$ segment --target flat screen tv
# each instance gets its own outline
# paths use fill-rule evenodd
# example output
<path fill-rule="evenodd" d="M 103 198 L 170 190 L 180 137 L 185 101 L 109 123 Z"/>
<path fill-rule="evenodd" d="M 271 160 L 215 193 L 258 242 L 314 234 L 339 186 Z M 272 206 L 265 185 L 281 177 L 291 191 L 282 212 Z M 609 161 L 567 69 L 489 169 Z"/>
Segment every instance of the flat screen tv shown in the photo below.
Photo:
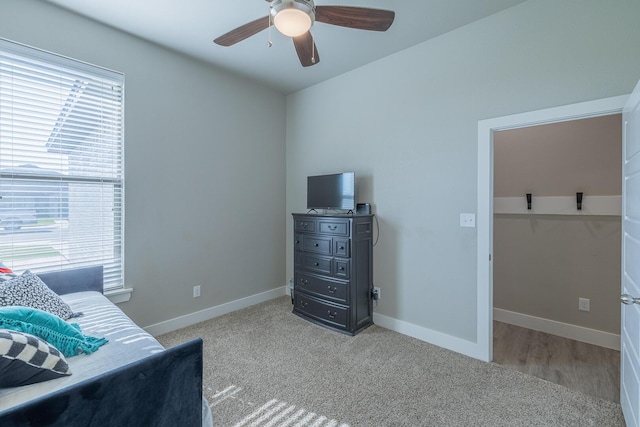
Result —
<path fill-rule="evenodd" d="M 354 172 L 346 172 L 337 174 L 310 176 L 307 179 L 307 209 L 355 210 L 355 176 Z"/>

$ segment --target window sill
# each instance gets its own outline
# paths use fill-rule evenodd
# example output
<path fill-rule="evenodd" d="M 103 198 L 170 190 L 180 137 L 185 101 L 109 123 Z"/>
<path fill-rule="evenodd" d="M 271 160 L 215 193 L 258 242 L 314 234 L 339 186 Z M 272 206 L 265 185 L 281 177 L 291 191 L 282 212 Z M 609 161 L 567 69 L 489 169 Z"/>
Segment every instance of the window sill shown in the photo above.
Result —
<path fill-rule="evenodd" d="M 129 301 L 134 288 L 122 288 L 124 289 L 119 289 L 107 291 L 104 294 L 112 303 L 117 304 Z"/>

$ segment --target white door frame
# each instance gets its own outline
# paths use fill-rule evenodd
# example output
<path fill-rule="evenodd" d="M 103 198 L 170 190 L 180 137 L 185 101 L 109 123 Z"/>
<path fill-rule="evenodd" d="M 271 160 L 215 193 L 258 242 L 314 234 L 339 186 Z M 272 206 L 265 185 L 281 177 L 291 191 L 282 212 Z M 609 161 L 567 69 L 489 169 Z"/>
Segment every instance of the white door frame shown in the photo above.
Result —
<path fill-rule="evenodd" d="M 493 266 L 492 262 L 493 246 L 493 132 L 498 131 L 607 115 L 621 113 L 629 95 L 615 97 L 523 113 L 479 121 L 478 128 L 477 232 L 477 358 L 489 362 L 493 360 Z"/>

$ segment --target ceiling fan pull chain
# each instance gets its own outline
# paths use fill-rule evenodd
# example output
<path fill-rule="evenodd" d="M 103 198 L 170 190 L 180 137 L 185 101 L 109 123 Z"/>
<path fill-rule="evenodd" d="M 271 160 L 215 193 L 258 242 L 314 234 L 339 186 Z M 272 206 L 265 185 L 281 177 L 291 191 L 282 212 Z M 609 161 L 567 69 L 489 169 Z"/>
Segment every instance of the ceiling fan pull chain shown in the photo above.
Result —
<path fill-rule="evenodd" d="M 313 34 L 310 33 L 311 37 L 312 47 L 312 53 L 311 60 L 314 65 L 316 61 L 315 56 L 315 43 L 314 39 Z"/>
<path fill-rule="evenodd" d="M 269 11 L 268 18 L 269 22 L 268 31 L 268 47 L 272 47 L 273 44 L 271 38 L 271 33 L 272 19 L 271 10 L 273 6 L 270 3 L 269 7 Z"/>

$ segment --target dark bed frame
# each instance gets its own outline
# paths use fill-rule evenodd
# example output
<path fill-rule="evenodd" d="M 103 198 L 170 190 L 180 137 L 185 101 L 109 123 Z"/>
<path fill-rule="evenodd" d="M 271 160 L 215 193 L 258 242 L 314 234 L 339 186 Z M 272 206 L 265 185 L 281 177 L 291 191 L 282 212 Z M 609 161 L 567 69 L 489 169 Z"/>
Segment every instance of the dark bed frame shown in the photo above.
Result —
<path fill-rule="evenodd" d="M 0 426 L 53 426 L 66 427 L 107 426 L 120 427 L 125 426 L 200 427 L 202 423 L 202 340 L 198 338 L 129 364 L 0 412 Z M 45 283 L 58 294 L 90 290 L 102 291 L 103 279 L 102 266 L 39 274 Z"/>

